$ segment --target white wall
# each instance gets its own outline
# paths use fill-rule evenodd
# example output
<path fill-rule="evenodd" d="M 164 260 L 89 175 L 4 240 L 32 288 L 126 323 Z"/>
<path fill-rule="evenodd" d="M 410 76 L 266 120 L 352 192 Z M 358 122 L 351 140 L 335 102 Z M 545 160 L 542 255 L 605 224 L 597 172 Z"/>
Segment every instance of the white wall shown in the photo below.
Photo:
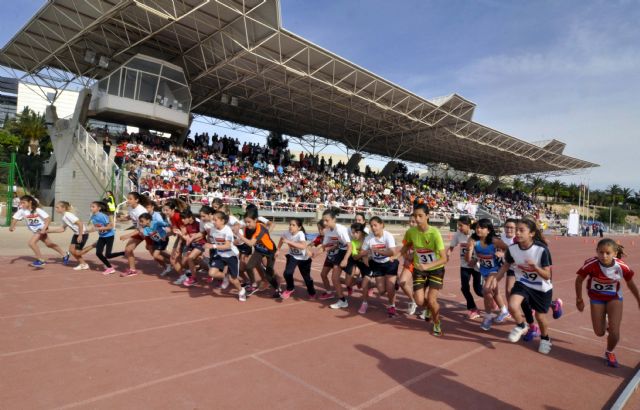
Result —
<path fill-rule="evenodd" d="M 17 113 L 20 113 L 27 106 L 37 113 L 44 114 L 46 107 L 49 103 L 46 98 L 47 93 L 55 93 L 54 89 L 46 87 L 41 87 L 31 84 L 20 82 L 18 86 Z M 63 90 L 54 103 L 57 110 L 57 114 L 59 118 L 64 118 L 72 115 L 75 109 L 79 93 L 77 91 Z"/>

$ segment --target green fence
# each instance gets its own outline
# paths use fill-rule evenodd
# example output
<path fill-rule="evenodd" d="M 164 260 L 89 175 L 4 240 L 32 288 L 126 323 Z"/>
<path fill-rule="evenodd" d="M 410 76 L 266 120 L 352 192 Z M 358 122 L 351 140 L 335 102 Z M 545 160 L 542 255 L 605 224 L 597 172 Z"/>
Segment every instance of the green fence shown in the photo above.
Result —
<path fill-rule="evenodd" d="M 2 192 L 0 200 L 0 224 L 8 226 L 10 224 L 12 215 L 12 206 L 14 198 L 18 193 L 13 191 L 17 189 L 17 181 L 21 182 L 20 186 L 24 186 L 21 175 L 16 162 L 16 152 L 0 152 L 0 188 Z"/>

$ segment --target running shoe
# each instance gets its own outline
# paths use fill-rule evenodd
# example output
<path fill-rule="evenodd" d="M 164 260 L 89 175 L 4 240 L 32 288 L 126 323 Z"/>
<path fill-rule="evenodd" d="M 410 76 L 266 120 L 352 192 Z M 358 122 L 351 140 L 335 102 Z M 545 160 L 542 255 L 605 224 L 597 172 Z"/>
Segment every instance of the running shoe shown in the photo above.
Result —
<path fill-rule="evenodd" d="M 288 299 L 294 292 L 294 290 L 284 290 L 281 295 L 282 299 Z"/>
<path fill-rule="evenodd" d="M 396 317 L 397 315 L 397 311 L 395 306 L 391 306 L 387 307 L 387 313 L 390 318 Z"/>
<path fill-rule="evenodd" d="M 347 308 L 348 306 L 348 302 L 345 300 L 338 300 L 338 301 L 330 305 L 330 308 L 335 309 Z"/>
<path fill-rule="evenodd" d="M 120 273 L 120 276 L 123 277 L 128 277 L 135 276 L 138 274 L 137 270 L 133 269 L 128 269 L 125 271 Z"/>
<path fill-rule="evenodd" d="M 225 275 L 222 282 L 221 287 L 223 290 L 227 289 L 229 285 L 229 279 L 228 275 Z"/>
<path fill-rule="evenodd" d="M 333 292 L 324 292 L 320 295 L 319 299 L 321 300 L 325 300 L 332 299 L 334 296 Z"/>
<path fill-rule="evenodd" d="M 482 317 L 477 309 L 473 309 L 468 311 L 468 317 L 471 321 L 472 320 Z"/>
<path fill-rule="evenodd" d="M 527 342 L 531 341 L 535 338 L 540 336 L 540 330 L 537 324 L 531 324 L 527 333 L 524 336 L 522 341 Z"/>
<path fill-rule="evenodd" d="M 408 302 L 407 307 L 406 313 L 409 315 L 414 315 L 415 313 L 417 308 L 417 304 L 414 302 Z"/>
<path fill-rule="evenodd" d="M 101 273 L 106 276 L 109 275 L 110 275 L 116 272 L 115 268 L 111 267 L 107 268 Z"/>
<path fill-rule="evenodd" d="M 278 289 L 279 290 L 275 290 L 275 291 L 272 295 L 271 297 L 274 299 L 282 298 L 282 296 L 280 290 Z"/>
<path fill-rule="evenodd" d="M 368 303 L 363 301 L 358 311 L 359 314 L 365 314 L 367 311 L 368 307 Z"/>
<path fill-rule="evenodd" d="M 177 285 L 181 285 L 189 278 L 186 274 L 182 274 L 178 279 L 173 282 L 173 284 Z"/>
<path fill-rule="evenodd" d="M 507 319 L 511 317 L 510 313 L 507 311 L 501 311 L 501 313 L 495 318 L 495 322 L 498 323 L 502 323 Z"/>
<path fill-rule="evenodd" d="M 527 333 L 529 326 L 525 324 L 525 325 L 526 326 L 522 327 L 516 325 L 511 331 L 508 336 L 509 342 L 510 340 L 513 344 L 514 343 L 518 342 L 523 335 Z"/>
<path fill-rule="evenodd" d="M 558 319 L 562 316 L 563 312 L 563 303 L 562 299 L 559 298 L 554 301 L 552 301 L 553 319 Z"/>
<path fill-rule="evenodd" d="M 189 276 L 182 284 L 183 286 L 190 287 L 196 284 L 196 281 L 193 276 Z"/>
<path fill-rule="evenodd" d="M 424 312 L 424 320 L 428 322 L 431 321 L 432 317 L 432 313 L 431 312 L 427 307 Z"/>
<path fill-rule="evenodd" d="M 171 273 L 172 269 L 171 265 L 166 265 L 164 269 L 160 274 L 161 277 L 165 277 L 166 276 L 170 273 Z"/>
<path fill-rule="evenodd" d="M 426 320 L 427 310 L 428 309 L 424 309 L 418 314 L 418 318 L 422 320 Z"/>
<path fill-rule="evenodd" d="M 613 352 L 605 352 L 605 360 L 608 366 L 616 368 L 619 367 L 619 364 L 615 355 Z"/>
<path fill-rule="evenodd" d="M 488 331 L 490 330 L 492 325 L 495 318 L 495 315 L 491 313 L 487 313 L 484 317 L 481 327 L 482 330 Z"/>
<path fill-rule="evenodd" d="M 433 335 L 437 337 L 438 337 L 442 336 L 441 323 L 441 321 L 439 321 L 433 323 Z"/>
<path fill-rule="evenodd" d="M 70 257 L 70 253 L 67 251 L 63 257 L 62 260 L 64 265 L 68 265 Z"/>
<path fill-rule="evenodd" d="M 538 352 L 539 352 L 546 355 L 547 354 L 551 351 L 552 344 L 550 340 L 541 339 L 540 342 L 539 349 L 538 347 Z"/>
<path fill-rule="evenodd" d="M 47 264 L 42 260 L 37 260 L 28 265 L 37 268 L 41 268 L 45 266 Z"/>
<path fill-rule="evenodd" d="M 246 288 L 248 293 L 250 296 L 255 294 L 256 293 L 260 291 L 260 288 L 261 287 L 252 285 L 247 288 Z"/>
<path fill-rule="evenodd" d="M 241 302 L 245 302 L 247 299 L 247 293 L 245 289 L 243 288 L 241 288 L 240 292 L 239 290 L 238 300 Z"/>
<path fill-rule="evenodd" d="M 80 264 L 73 268 L 73 270 L 79 271 L 82 270 L 89 270 L 90 268 L 90 266 L 89 265 L 85 263 L 86 264 Z"/>

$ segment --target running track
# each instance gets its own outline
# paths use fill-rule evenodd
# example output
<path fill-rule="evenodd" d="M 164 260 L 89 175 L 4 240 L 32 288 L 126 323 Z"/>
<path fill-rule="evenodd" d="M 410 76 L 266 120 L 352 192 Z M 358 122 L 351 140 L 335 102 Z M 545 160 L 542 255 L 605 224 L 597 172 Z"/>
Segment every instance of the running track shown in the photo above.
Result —
<path fill-rule="evenodd" d="M 553 351 L 547 356 L 537 353 L 537 342 L 512 344 L 505 339 L 514 322 L 499 325 L 487 333 L 480 330 L 479 323 L 466 320 L 459 283 L 457 255 L 448 265 L 442 297 L 444 337 L 434 338 L 425 323 L 412 317 L 386 318 L 383 299 L 374 302 L 366 316 L 358 315 L 359 293 L 355 293 L 348 310 L 329 310 L 329 302 L 309 301 L 298 276 L 295 297 L 285 301 L 272 300 L 267 293 L 252 297 L 242 305 L 234 295 L 202 285 L 187 290 L 154 275 L 159 269 L 144 255 L 139 265 L 145 273 L 132 278 L 104 277 L 95 271 L 76 272 L 55 262 L 40 271 L 24 267 L 32 258 L 0 256 L 0 409 L 66 408 L 224 408 L 247 409 L 267 406 L 285 409 L 315 408 L 400 409 L 450 408 L 606 409 L 640 365 L 640 310 L 627 291 L 621 341 L 617 349 L 620 369 L 608 369 L 601 358 L 606 342 L 592 333 L 588 311 L 580 314 L 574 306 L 573 274 L 595 247 L 591 238 L 551 238 L 555 294 L 565 300 L 564 318 L 552 322 Z M 631 239 L 622 239 L 628 247 L 627 263 L 640 272 L 640 243 L 631 247 Z M 319 287 L 320 258 L 313 262 L 315 282 Z M 278 259 L 277 271 L 282 272 L 283 260 Z M 123 269 L 124 258 L 113 265 Z M 639 402 L 637 392 L 630 404 Z M 398 306 L 404 310 L 404 298 Z"/>

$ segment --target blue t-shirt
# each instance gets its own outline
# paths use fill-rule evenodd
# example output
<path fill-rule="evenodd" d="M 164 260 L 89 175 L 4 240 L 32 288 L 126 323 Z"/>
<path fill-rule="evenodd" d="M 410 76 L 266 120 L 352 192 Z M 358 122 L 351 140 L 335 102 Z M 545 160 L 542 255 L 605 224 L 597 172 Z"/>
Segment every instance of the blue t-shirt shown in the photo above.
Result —
<path fill-rule="evenodd" d="M 165 221 L 162 214 L 159 212 L 153 212 L 151 216 L 152 216 L 152 222 L 157 222 L 164 223 Z"/>
<path fill-rule="evenodd" d="M 164 228 L 170 226 L 166 222 L 153 220 L 150 225 L 143 229 L 144 236 L 148 237 L 152 240 L 156 242 L 163 242 L 168 240 L 168 236 L 167 232 Z"/>
<path fill-rule="evenodd" d="M 101 228 L 105 227 L 110 224 L 110 218 L 103 213 L 99 212 L 92 215 L 90 220 L 94 227 Z M 113 228 L 107 231 L 99 231 L 99 237 L 104 238 L 111 237 L 115 235 L 115 230 Z"/>
<path fill-rule="evenodd" d="M 495 254 L 497 249 L 493 243 L 486 246 L 483 246 L 480 241 L 476 241 L 474 248 L 475 253 L 478 260 L 479 266 L 479 270 L 482 276 L 486 277 L 492 273 L 498 271 L 501 264 L 499 260 Z"/>

